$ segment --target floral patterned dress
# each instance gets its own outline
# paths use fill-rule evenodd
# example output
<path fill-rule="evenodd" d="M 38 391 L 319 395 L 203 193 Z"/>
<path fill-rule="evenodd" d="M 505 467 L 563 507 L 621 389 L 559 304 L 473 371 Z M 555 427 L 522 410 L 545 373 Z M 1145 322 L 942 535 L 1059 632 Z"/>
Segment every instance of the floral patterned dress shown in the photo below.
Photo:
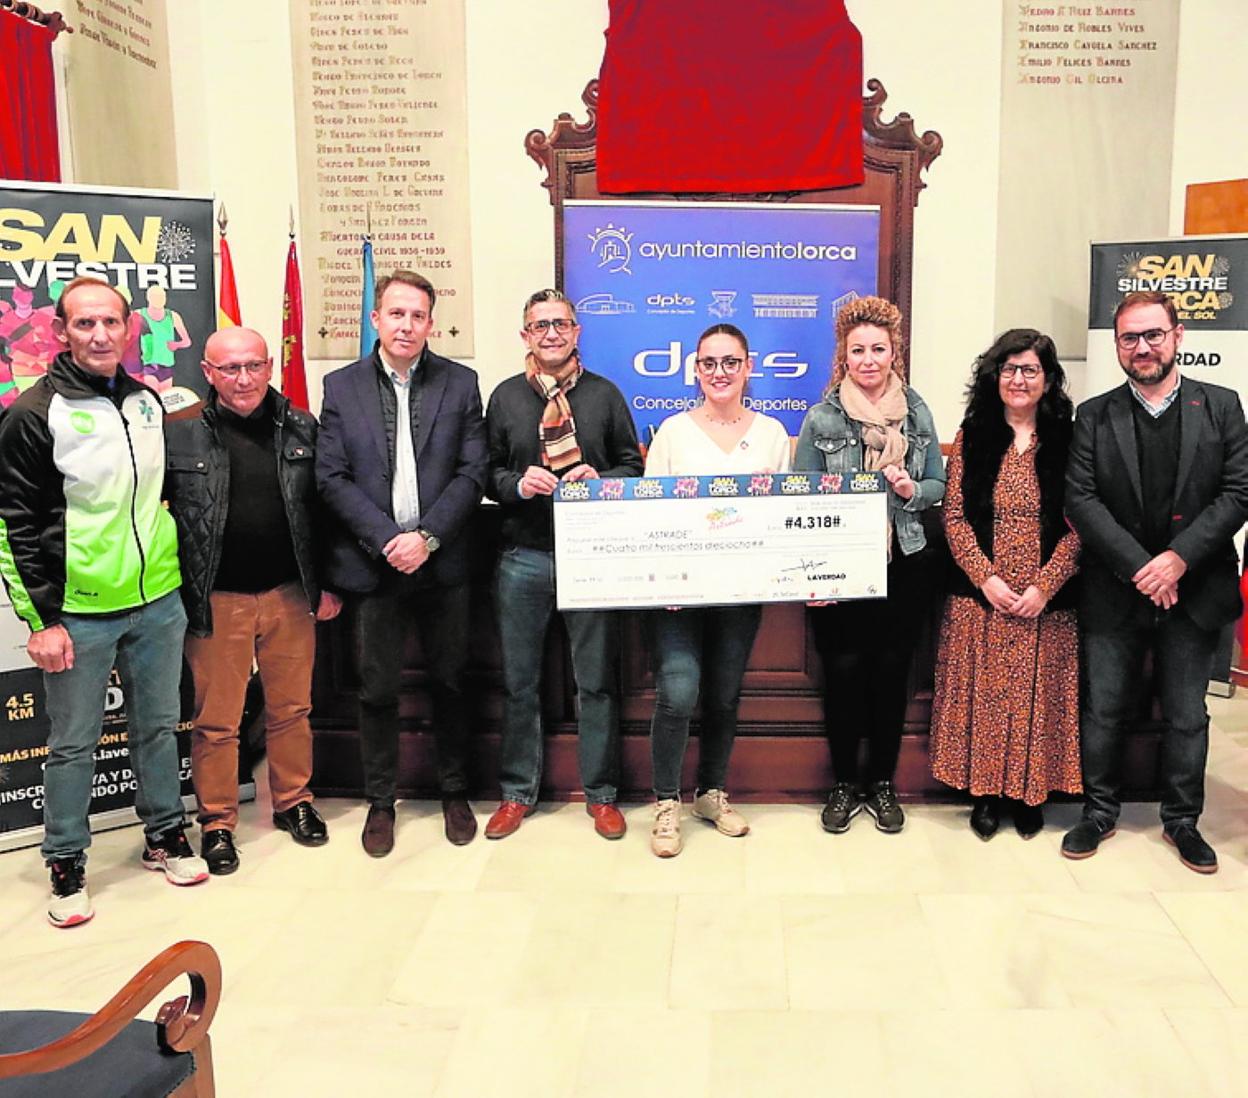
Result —
<path fill-rule="evenodd" d="M 1046 610 L 1035 620 L 1005 615 L 970 597 L 951 596 L 947 601 L 940 632 L 930 743 L 932 774 L 942 782 L 976 796 L 1001 795 L 1033 805 L 1044 803 L 1051 791 L 1081 792 L 1078 728 L 1078 644 L 1074 610 Z M 1035 462 L 1036 438 L 1022 454 L 1011 444 L 1003 458 L 994 491 L 994 562 L 984 556 L 962 507 L 962 438 L 959 432 L 949 464 L 944 516 L 947 540 L 954 559 L 977 588 L 994 573 L 1019 594 L 1033 584 L 1051 599 L 1076 572 L 1080 542 L 1072 530 L 1063 535 L 1048 562 L 1041 567 L 1040 491 Z"/>

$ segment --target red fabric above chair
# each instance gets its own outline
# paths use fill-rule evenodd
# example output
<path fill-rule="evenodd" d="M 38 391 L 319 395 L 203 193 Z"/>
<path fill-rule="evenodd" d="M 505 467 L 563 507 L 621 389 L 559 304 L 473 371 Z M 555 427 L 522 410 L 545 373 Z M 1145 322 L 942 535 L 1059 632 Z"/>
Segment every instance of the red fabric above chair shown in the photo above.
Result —
<path fill-rule="evenodd" d="M 51 50 L 54 33 L 46 27 L 31 22 L 8 11 L 0 10 L 0 127 L 0 177 L 14 180 L 57 181 L 61 179 L 54 79 Z"/>
<path fill-rule="evenodd" d="M 610 0 L 610 18 L 600 78 L 597 135 L 597 171 L 600 192 L 622 193 L 640 191 L 741 193 L 847 186 L 862 183 L 862 41 L 841 0 L 680 0 Z"/>

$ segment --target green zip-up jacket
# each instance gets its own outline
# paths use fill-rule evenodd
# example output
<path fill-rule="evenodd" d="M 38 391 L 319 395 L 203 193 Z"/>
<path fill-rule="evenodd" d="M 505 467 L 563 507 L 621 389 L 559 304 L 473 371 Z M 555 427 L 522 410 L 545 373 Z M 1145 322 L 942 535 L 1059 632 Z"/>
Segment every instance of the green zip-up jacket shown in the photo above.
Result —
<path fill-rule="evenodd" d="M 35 631 L 57 624 L 64 614 L 116 613 L 149 603 L 177 589 L 180 585 L 175 522 L 160 501 L 165 470 L 164 413 L 159 397 L 119 369 L 113 384 L 76 366 L 67 352 L 60 354 L 43 377 L 0 416 L 0 571 L 16 613 Z"/>

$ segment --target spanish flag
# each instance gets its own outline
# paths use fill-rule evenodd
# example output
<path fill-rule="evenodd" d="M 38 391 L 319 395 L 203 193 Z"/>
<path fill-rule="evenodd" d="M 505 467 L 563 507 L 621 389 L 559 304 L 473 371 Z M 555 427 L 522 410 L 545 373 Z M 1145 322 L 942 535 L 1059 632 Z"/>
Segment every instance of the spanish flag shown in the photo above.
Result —
<path fill-rule="evenodd" d="M 241 326 L 241 313 L 229 245 L 223 233 L 220 240 L 220 284 L 217 322 L 220 329 L 232 326 Z"/>

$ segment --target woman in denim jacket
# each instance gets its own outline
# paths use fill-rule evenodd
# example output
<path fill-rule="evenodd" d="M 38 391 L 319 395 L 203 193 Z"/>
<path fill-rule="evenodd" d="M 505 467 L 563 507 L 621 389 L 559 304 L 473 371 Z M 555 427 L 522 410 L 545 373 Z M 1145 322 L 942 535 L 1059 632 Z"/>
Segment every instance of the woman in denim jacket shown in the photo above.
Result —
<path fill-rule="evenodd" d="M 894 304 L 877 297 L 864 297 L 848 303 L 837 316 L 835 357 L 831 383 L 822 401 L 807 412 L 797 444 L 794 470 L 845 474 L 879 469 L 888 482 L 889 557 L 886 599 L 812 604 L 810 617 L 825 676 L 825 727 L 831 749 L 835 782 L 820 820 L 827 831 L 841 834 L 864 805 L 882 832 L 897 833 L 905 823 L 893 784 L 905 713 L 908 670 L 928 594 L 924 530 L 920 512 L 943 499 L 945 476 L 932 415 L 923 400 L 903 380 L 901 313 Z M 866 771 L 859 768 L 859 738 L 867 737 Z"/>

